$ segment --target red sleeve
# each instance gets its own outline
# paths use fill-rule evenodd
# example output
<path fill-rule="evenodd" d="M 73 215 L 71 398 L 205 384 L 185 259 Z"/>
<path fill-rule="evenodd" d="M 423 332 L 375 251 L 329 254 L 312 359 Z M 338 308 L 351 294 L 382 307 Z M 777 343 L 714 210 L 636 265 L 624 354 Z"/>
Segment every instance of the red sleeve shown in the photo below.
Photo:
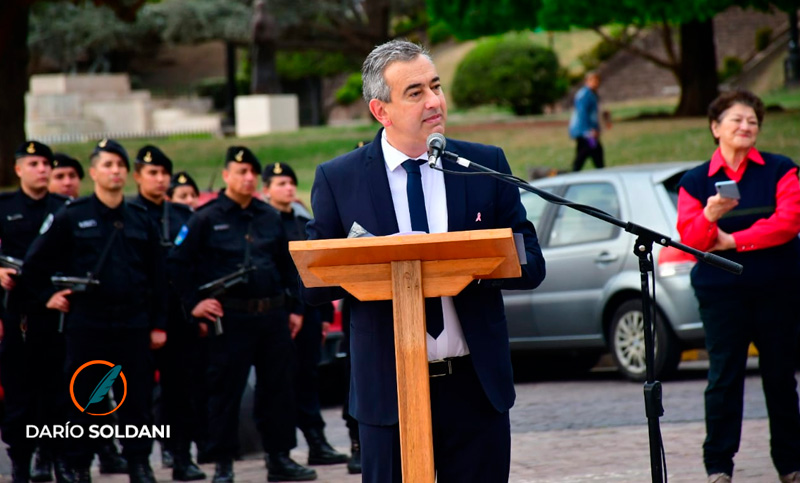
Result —
<path fill-rule="evenodd" d="M 706 251 L 713 247 L 717 239 L 718 229 L 717 224 L 708 221 L 703 212 L 704 208 L 703 204 L 686 191 L 684 188 L 680 188 L 678 202 L 678 218 L 677 227 L 681 238 L 681 242 L 698 250 Z"/>
<path fill-rule="evenodd" d="M 800 233 L 800 183 L 798 179 L 797 168 L 793 168 L 778 181 L 776 195 L 776 208 L 774 214 L 768 218 L 759 220 L 750 227 L 746 229 L 732 234 L 736 243 L 736 249 L 741 252 L 768 248 L 785 244 Z"/>

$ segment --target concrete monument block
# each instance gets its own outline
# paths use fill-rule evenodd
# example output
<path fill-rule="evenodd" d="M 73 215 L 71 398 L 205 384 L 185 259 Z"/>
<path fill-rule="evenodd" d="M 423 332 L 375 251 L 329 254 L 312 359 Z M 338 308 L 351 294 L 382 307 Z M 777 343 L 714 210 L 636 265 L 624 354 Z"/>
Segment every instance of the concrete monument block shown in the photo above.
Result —
<path fill-rule="evenodd" d="M 272 132 L 278 132 L 295 131 L 299 129 L 298 99 L 296 95 L 290 94 L 280 95 L 260 95 L 238 96 L 235 100 L 236 122 L 236 136 L 241 137 L 261 135 Z"/>
<path fill-rule="evenodd" d="M 141 97 L 130 97 L 113 100 L 92 101 L 87 99 L 84 105 L 84 117 L 90 119 L 98 119 L 104 126 L 104 131 L 111 133 L 142 133 L 150 129 L 150 118 L 149 99 Z"/>
<path fill-rule="evenodd" d="M 82 115 L 82 99 L 80 95 L 76 94 L 30 95 L 32 94 L 26 94 L 26 115 L 28 120 L 37 122 L 50 120 L 73 119 L 79 119 Z"/>
<path fill-rule="evenodd" d="M 78 74 L 74 75 L 68 74 L 43 74 L 31 76 L 29 92 L 34 95 L 61 94 L 67 94 L 74 93 L 95 95 L 101 93 L 109 93 L 118 96 L 125 96 L 131 92 L 129 76 L 125 74 Z"/>

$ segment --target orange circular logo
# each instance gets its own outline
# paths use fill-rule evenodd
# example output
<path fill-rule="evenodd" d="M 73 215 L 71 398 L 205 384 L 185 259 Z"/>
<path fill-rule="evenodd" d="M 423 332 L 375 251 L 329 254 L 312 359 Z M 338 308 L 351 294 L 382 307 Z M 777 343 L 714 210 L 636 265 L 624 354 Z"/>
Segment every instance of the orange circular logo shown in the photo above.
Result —
<path fill-rule="evenodd" d="M 70 384 L 70 395 L 73 402 L 80 411 L 86 414 L 98 416 L 103 416 L 108 415 L 116 411 L 123 403 L 127 395 L 127 382 L 121 366 L 102 360 L 94 360 L 86 363 L 79 367 L 73 375 Z M 93 391 L 86 405 L 82 407 L 77 401 L 74 391 L 74 384 L 79 374 L 86 368 L 93 365 L 105 365 L 111 368 L 99 382 Z M 87 411 L 87 408 L 94 403 L 101 401 L 106 395 L 118 376 L 123 381 L 123 394 L 118 404 L 111 411 L 104 413 L 94 413 Z"/>

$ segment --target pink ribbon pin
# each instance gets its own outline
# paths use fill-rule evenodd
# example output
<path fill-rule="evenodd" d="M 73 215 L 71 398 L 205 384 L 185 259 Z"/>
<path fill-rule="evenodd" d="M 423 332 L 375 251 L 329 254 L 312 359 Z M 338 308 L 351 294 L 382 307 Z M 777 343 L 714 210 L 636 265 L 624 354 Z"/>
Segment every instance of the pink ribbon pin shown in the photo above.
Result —
<path fill-rule="evenodd" d="M 476 220 L 474 221 L 479 222 L 481 221 L 481 214 L 482 213 L 478 212 Z"/>

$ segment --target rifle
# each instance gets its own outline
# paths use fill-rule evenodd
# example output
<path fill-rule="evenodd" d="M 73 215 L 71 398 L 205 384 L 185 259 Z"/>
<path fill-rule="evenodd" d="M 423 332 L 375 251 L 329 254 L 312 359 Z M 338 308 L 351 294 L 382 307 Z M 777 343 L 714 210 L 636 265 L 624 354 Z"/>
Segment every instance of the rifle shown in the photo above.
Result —
<path fill-rule="evenodd" d="M 51 281 L 53 285 L 61 289 L 69 289 L 73 293 L 83 293 L 87 292 L 92 288 L 100 285 L 100 281 L 90 275 L 86 277 L 54 276 L 51 277 Z M 58 332 L 61 333 L 63 332 L 65 316 L 65 312 L 60 312 Z"/>
<path fill-rule="evenodd" d="M 200 286 L 198 290 L 202 299 L 215 298 L 219 297 L 227 292 L 227 290 L 239 284 L 248 283 L 248 273 L 255 271 L 256 267 L 253 264 L 243 267 L 236 271 Z M 215 334 L 220 336 L 223 332 L 221 318 L 216 316 L 215 325 Z"/>
<path fill-rule="evenodd" d="M 0 255 L 0 265 L 4 268 L 11 268 L 16 270 L 15 276 L 19 276 L 22 274 L 22 270 L 24 262 L 20 259 L 6 255 Z M 10 290 L 6 290 L 4 294 L 3 303 L 4 308 L 7 309 L 8 307 Z"/>

